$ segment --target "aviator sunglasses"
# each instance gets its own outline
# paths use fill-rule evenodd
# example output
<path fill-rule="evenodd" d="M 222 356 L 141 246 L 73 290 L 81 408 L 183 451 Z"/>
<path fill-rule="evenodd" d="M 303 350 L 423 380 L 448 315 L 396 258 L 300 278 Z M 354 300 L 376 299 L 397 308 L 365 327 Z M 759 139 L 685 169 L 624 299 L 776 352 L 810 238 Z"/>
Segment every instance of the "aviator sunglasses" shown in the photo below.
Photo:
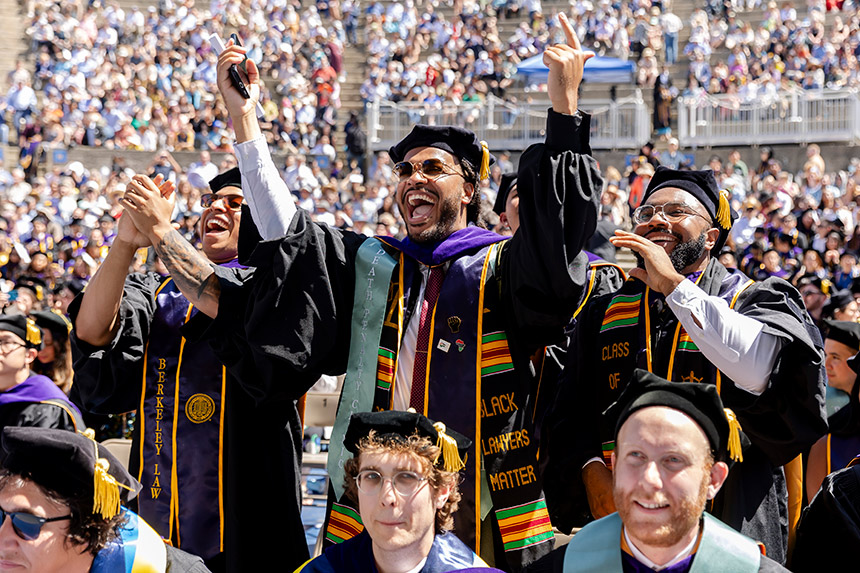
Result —
<path fill-rule="evenodd" d="M 0 527 L 5 521 L 8 516 L 11 520 L 13 529 L 18 536 L 25 540 L 34 540 L 39 537 L 43 525 L 47 523 L 71 519 L 71 514 L 65 516 L 50 518 L 39 517 L 29 513 L 23 512 L 10 512 L 0 509 Z"/>
<path fill-rule="evenodd" d="M 439 159 L 431 158 L 415 163 L 405 161 L 397 163 L 393 166 L 393 171 L 401 182 L 409 178 L 416 172 L 422 173 L 425 178 L 432 180 L 436 179 L 444 175 L 462 175 Z"/>
<path fill-rule="evenodd" d="M 230 194 L 220 195 L 213 193 L 205 193 L 207 194 L 202 194 L 200 199 L 202 207 L 209 208 L 218 200 L 224 200 L 226 205 L 233 210 L 240 210 L 244 199 L 242 195 Z"/>

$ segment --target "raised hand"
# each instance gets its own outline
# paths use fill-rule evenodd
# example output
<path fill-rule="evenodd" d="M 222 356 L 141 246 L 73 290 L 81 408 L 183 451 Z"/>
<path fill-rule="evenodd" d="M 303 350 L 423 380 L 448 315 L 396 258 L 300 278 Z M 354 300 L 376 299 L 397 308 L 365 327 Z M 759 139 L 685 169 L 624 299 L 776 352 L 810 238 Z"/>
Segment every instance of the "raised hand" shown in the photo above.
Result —
<path fill-rule="evenodd" d="M 616 248 L 627 247 L 640 255 L 644 262 L 645 268 L 634 268 L 629 272 L 629 276 L 643 281 L 652 289 L 665 295 L 669 294 L 686 278 L 676 271 L 671 260 L 665 250 L 660 246 L 642 236 L 629 232 L 619 230 L 614 237 L 608 239 Z"/>
<path fill-rule="evenodd" d="M 131 245 L 136 249 L 149 247 L 151 242 L 147 235 L 139 230 L 135 225 L 132 217 L 127 215 L 124 211 L 118 223 L 116 240 L 125 242 Z M 171 181 L 166 181 L 162 175 L 158 173 L 152 182 L 163 196 L 169 196 L 173 193 L 174 185 Z"/>
<path fill-rule="evenodd" d="M 259 72 L 255 63 L 250 59 L 246 61 L 247 76 L 240 67 L 238 68 L 239 74 L 247 88 L 250 98 L 246 100 L 234 86 L 229 74 L 229 67 L 234 64 L 240 65 L 245 57 L 246 47 L 235 45 L 231 38 L 219 57 L 217 67 L 217 79 L 218 87 L 234 125 L 237 141 L 242 142 L 257 137 L 260 131 L 255 112 L 255 108 L 260 96 Z"/>
<path fill-rule="evenodd" d="M 576 113 L 578 102 L 578 90 L 582 80 L 585 62 L 596 54 L 591 51 L 583 51 L 580 43 L 569 21 L 564 13 L 559 13 L 558 18 L 566 37 L 566 44 L 557 44 L 548 48 L 543 54 L 543 62 L 549 69 L 547 84 L 549 96 L 551 100 L 554 111 L 570 115 Z"/>
<path fill-rule="evenodd" d="M 121 202 L 125 210 L 124 218 L 129 217 L 137 230 L 147 238 L 149 244 L 155 243 L 157 238 L 170 231 L 174 228 L 171 221 L 176 199 L 172 183 L 168 182 L 157 185 L 155 181 L 144 175 L 135 175 L 129 183 L 128 188 Z"/>

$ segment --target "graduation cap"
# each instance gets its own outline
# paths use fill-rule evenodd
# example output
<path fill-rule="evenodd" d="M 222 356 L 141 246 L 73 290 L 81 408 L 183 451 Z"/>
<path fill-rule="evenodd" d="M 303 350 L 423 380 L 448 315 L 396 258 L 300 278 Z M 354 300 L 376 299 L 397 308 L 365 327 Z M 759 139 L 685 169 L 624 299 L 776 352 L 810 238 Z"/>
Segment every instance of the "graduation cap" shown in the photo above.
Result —
<path fill-rule="evenodd" d="M 455 472 L 465 468 L 464 458 L 468 449 L 473 443 L 470 439 L 453 430 L 449 429 L 441 422 L 435 422 L 424 416 L 413 411 L 389 411 L 356 413 L 351 416 L 344 440 L 347 450 L 358 456 L 360 443 L 373 430 L 377 438 L 384 443 L 389 442 L 404 444 L 409 437 L 415 435 L 428 438 L 442 450 L 441 459 L 437 459 L 435 463 L 440 464 L 445 471 Z"/>
<path fill-rule="evenodd" d="M 511 191 L 517 184 L 517 175 L 516 171 L 511 173 L 507 173 L 502 175 L 499 188 L 493 207 L 493 211 L 499 215 L 505 211 L 507 198 Z"/>
<path fill-rule="evenodd" d="M 643 204 L 655 191 L 664 188 L 679 188 L 693 195 L 705 208 L 714 221 L 715 225 L 720 231 L 718 239 L 712 250 L 718 252 L 726 240 L 737 215 L 730 205 L 730 193 L 726 190 L 720 190 L 712 170 L 676 170 L 661 166 L 656 171 L 642 199 Z"/>
<path fill-rule="evenodd" d="M 42 338 L 41 333 L 34 320 L 21 314 L 4 315 L 0 315 L 0 331 L 5 331 L 13 333 L 23 340 L 28 348 L 42 349 Z"/>
<path fill-rule="evenodd" d="M 631 380 L 616 402 L 607 409 L 604 415 L 617 419 L 615 434 L 616 440 L 623 423 L 635 412 L 643 408 L 654 406 L 663 406 L 681 411 L 694 420 L 704 432 L 709 442 L 716 461 L 743 461 L 741 427 L 734 412 L 724 406 L 715 385 L 707 384 L 670 382 L 642 369 L 635 369 Z"/>
<path fill-rule="evenodd" d="M 93 497 L 92 512 L 110 520 L 121 511 L 120 504 L 134 498 L 141 489 L 141 485 L 108 450 L 89 437 L 91 430 L 84 434 L 64 430 L 36 427 L 6 427 L 2 434 L 2 450 L 0 454 L 0 463 L 4 469 L 32 480 L 42 487 L 54 491 L 67 498 Z"/>
<path fill-rule="evenodd" d="M 855 352 L 860 351 L 860 323 L 848 321 L 838 321 L 827 319 L 824 320 L 828 327 L 826 338 L 843 344 L 855 350 Z"/>
<path fill-rule="evenodd" d="M 235 167 L 222 173 L 221 173 L 209 181 L 209 186 L 212 192 L 216 193 L 220 190 L 226 187 L 236 187 L 240 189 L 242 188 L 241 181 L 241 173 L 238 167 Z"/>
<path fill-rule="evenodd" d="M 403 161 L 406 155 L 410 150 L 421 147 L 431 147 L 447 151 L 459 159 L 465 158 L 474 165 L 479 167 L 479 181 L 489 178 L 489 167 L 495 162 L 495 158 L 489 151 L 488 145 L 483 141 L 479 141 L 476 135 L 472 131 L 456 126 L 438 126 L 416 125 L 410 133 L 398 143 L 389 149 L 389 155 L 393 162 L 397 163 Z"/>
<path fill-rule="evenodd" d="M 60 313 L 53 310 L 31 312 L 30 316 L 39 328 L 50 330 L 55 338 L 59 338 L 66 339 L 73 328 L 70 320 Z"/>
<path fill-rule="evenodd" d="M 27 289 L 34 293 L 36 299 L 40 301 L 44 300 L 46 290 L 47 286 L 44 280 L 38 277 L 30 276 L 21 276 L 16 283 L 16 289 Z"/>
<path fill-rule="evenodd" d="M 845 288 L 837 291 L 832 294 L 827 302 L 822 309 L 822 314 L 830 316 L 837 310 L 844 308 L 854 300 L 854 296 L 850 289 Z"/>
<path fill-rule="evenodd" d="M 803 286 L 812 285 L 819 289 L 824 295 L 831 295 L 832 284 L 828 279 L 824 279 L 812 274 L 807 274 L 798 279 L 797 285 L 797 289 L 801 290 Z"/>

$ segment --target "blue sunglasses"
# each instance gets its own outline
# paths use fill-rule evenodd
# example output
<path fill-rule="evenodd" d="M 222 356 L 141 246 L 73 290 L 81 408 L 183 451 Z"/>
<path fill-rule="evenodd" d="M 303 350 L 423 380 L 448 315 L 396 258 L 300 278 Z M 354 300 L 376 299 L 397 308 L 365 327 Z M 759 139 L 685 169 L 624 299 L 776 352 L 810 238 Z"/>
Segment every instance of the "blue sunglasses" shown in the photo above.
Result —
<path fill-rule="evenodd" d="M 72 514 L 64 516 L 51 518 L 47 518 L 36 516 L 30 513 L 22 512 L 10 512 L 0 509 L 0 527 L 6 521 L 7 515 L 11 520 L 13 529 L 18 536 L 25 540 L 34 540 L 39 537 L 43 525 L 47 523 L 70 519 Z"/>

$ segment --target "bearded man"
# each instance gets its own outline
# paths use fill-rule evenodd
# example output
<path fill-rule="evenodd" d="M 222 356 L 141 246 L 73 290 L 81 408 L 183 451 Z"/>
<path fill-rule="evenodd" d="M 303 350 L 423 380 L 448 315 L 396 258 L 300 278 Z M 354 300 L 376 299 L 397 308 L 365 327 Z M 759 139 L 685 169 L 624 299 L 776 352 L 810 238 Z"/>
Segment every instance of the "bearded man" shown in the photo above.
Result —
<path fill-rule="evenodd" d="M 641 368 L 674 381 L 715 385 L 727 407 L 734 409 L 750 443 L 713 504 L 712 513 L 730 526 L 763 543 L 772 559 L 784 562 L 788 540 L 786 476 L 782 466 L 791 462 L 827 430 L 824 407 L 824 364 L 821 340 L 796 288 L 776 277 L 757 284 L 735 269 L 728 270 L 710 254 L 719 251 L 728 236 L 735 215 L 730 207 L 728 193 L 719 189 L 712 171 L 681 171 L 659 168 L 644 195 L 643 204 L 633 212 L 634 232 L 617 231 L 613 244 L 632 249 L 640 261 L 621 290 L 591 301 L 580 315 L 557 405 L 555 435 L 570 436 L 574 446 L 561 442 L 551 453 L 546 479 L 547 497 L 554 525 L 564 530 L 615 511 L 610 474 L 616 419 L 603 411 L 618 398 L 635 368 Z"/>
<path fill-rule="evenodd" d="M 673 573 L 730 571 L 734 573 L 783 572 L 788 571 L 761 553 L 759 544 L 729 527 L 704 511 L 729 477 L 733 457 L 743 438 L 731 410 L 725 408 L 714 385 L 671 382 L 637 368 L 619 400 L 610 407 L 610 415 L 618 421 L 613 435 L 617 445 L 611 456 L 613 468 L 612 493 L 618 512 L 587 525 L 575 535 L 568 545 L 552 553 L 535 564 L 529 573 L 651 573 L 658 571 Z"/>

